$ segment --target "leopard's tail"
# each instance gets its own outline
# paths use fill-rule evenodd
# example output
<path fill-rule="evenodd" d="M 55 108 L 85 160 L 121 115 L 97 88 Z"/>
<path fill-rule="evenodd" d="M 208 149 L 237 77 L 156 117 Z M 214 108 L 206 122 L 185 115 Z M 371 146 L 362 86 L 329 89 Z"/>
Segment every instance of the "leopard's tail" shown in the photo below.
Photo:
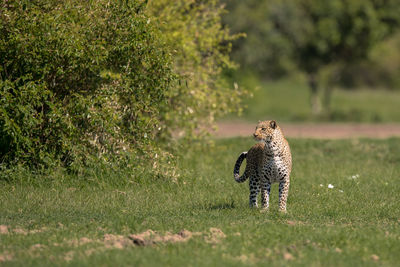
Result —
<path fill-rule="evenodd" d="M 244 173 L 241 177 L 239 173 L 241 165 L 243 161 L 247 156 L 247 152 L 242 152 L 238 158 L 235 164 L 234 169 L 234 178 L 236 182 L 241 183 L 245 181 L 248 177 L 247 172 L 244 172 Z"/>

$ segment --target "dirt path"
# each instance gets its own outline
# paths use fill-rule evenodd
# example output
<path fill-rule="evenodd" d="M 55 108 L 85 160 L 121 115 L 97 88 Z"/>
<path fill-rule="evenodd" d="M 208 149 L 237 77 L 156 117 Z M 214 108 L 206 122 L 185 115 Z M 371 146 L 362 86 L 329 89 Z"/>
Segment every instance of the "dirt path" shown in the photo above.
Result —
<path fill-rule="evenodd" d="M 354 138 L 360 137 L 379 138 L 400 137 L 400 124 L 365 124 L 343 123 L 324 123 L 320 124 L 302 123 L 297 124 L 295 123 L 284 123 L 280 125 L 286 137 L 297 138 L 335 139 Z M 239 136 L 251 136 L 254 130 L 256 123 L 238 122 L 222 122 L 218 124 L 218 129 L 213 136 L 220 138 Z"/>

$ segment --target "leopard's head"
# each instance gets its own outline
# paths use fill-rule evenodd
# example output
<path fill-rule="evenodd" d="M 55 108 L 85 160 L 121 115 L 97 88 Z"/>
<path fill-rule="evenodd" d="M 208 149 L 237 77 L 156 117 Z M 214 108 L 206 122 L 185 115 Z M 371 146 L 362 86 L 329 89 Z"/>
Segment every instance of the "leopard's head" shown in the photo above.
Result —
<path fill-rule="evenodd" d="M 256 127 L 255 131 L 253 135 L 256 140 L 258 141 L 271 142 L 273 139 L 277 130 L 278 130 L 278 127 L 275 120 L 269 120 L 265 121 L 259 121 L 259 122 Z"/>

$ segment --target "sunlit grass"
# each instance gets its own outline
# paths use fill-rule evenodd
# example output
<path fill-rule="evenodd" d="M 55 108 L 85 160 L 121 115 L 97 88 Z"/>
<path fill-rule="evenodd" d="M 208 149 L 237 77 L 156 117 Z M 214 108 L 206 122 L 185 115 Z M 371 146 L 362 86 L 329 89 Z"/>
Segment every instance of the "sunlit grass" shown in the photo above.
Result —
<path fill-rule="evenodd" d="M 364 90 L 334 90 L 332 98 L 332 108 L 334 119 L 338 120 L 368 122 L 400 122 L 400 110 L 398 106 L 400 102 L 400 91 L 374 90 L 366 89 Z"/>
<path fill-rule="evenodd" d="M 272 186 L 271 209 L 267 214 L 248 207 L 248 185 L 234 182 L 232 172 L 234 162 L 239 153 L 249 148 L 253 143 L 252 139 L 237 138 L 216 141 L 215 146 L 208 149 L 194 148 L 182 154 L 178 162 L 182 175 L 177 181 L 147 177 L 141 177 L 128 183 L 105 182 L 85 181 L 72 175 L 65 174 L 62 182 L 46 177 L 35 177 L 40 180 L 33 184 L 23 177 L 16 183 L 0 182 L 0 224 L 7 227 L 8 234 L 0 234 L 0 264 L 13 266 L 74 265 L 83 265 L 187 266 L 225 266 L 270 265 L 341 266 L 393 266 L 400 262 L 400 207 L 398 200 L 400 189 L 400 153 L 400 139 L 378 140 L 361 139 L 336 141 L 320 140 L 289 140 L 293 155 L 293 169 L 287 215 L 279 214 L 277 185 Z M 107 234 L 126 236 L 150 229 L 164 234 L 168 231 L 175 234 L 183 229 L 204 234 L 182 243 L 161 243 L 149 246 L 106 247 L 105 238 Z M 215 242 L 208 242 L 205 236 L 211 228 L 219 228 L 226 236 Z M 128 179 L 116 173 L 109 180 Z"/>

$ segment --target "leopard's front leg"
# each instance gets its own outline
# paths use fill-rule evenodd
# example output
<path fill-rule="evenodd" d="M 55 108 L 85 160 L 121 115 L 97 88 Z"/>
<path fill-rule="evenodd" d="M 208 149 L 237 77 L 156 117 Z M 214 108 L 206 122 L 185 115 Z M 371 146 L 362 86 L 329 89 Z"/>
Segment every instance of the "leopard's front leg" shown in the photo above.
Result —
<path fill-rule="evenodd" d="M 262 209 L 267 210 L 268 210 L 269 206 L 269 198 L 270 194 L 271 184 L 269 180 L 266 180 L 262 182 L 261 189 L 261 203 Z"/>
<path fill-rule="evenodd" d="M 286 209 L 287 203 L 288 194 L 290 182 L 289 177 L 286 177 L 288 178 L 281 181 L 280 180 L 279 187 L 279 210 L 286 213 Z"/>

